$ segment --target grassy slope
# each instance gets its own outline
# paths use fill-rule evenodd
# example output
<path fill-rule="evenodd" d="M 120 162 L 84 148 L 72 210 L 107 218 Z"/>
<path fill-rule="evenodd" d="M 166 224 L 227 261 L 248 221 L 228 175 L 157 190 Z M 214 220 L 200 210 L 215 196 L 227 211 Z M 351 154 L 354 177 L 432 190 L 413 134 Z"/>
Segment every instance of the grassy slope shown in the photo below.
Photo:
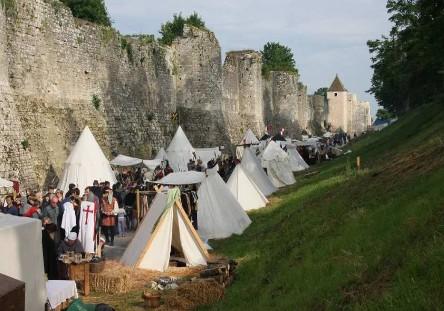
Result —
<path fill-rule="evenodd" d="M 369 135 L 352 145 L 353 154 L 313 168 L 321 173 L 310 178 L 300 177 L 296 186 L 282 191 L 273 198 L 271 206 L 251 214 L 253 223 L 243 235 L 221 241 L 213 242 L 216 252 L 238 259 L 240 263 L 237 278 L 221 303 L 202 309 L 215 310 L 328 310 L 342 309 L 359 310 L 401 310 L 440 309 L 444 303 L 444 113 L 439 105 L 431 105 L 412 112 L 384 131 Z M 358 174 L 352 167 L 358 154 L 362 159 L 364 169 Z"/>

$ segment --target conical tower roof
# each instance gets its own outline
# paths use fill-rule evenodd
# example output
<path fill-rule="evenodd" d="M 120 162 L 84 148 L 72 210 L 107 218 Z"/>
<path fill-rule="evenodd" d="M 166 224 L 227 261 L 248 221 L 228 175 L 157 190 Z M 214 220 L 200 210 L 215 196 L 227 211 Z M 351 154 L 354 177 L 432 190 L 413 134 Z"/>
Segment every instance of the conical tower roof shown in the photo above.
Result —
<path fill-rule="evenodd" d="M 336 73 L 336 76 L 329 89 L 328 88 L 328 92 L 347 92 L 347 90 L 344 86 L 342 82 Z"/>

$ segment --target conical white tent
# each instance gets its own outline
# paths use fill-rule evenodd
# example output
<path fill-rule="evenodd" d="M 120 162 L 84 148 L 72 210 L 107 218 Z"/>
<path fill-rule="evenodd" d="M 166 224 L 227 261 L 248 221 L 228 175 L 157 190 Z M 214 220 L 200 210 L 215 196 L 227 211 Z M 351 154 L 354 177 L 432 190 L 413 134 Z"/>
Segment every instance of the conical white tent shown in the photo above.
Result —
<path fill-rule="evenodd" d="M 167 154 L 164 148 L 162 146 L 158 152 L 155 158 L 155 159 L 166 160 L 167 158 Z"/>
<path fill-rule="evenodd" d="M 200 236 L 204 239 L 219 239 L 226 238 L 234 234 L 241 234 L 251 223 L 250 219 L 239 203 L 217 172 L 217 165 L 215 169 L 208 170 L 208 175 L 202 183 L 198 191 L 198 231 Z"/>
<path fill-rule="evenodd" d="M 240 143 L 240 145 L 249 144 L 259 144 L 259 141 L 252 131 L 251 129 L 248 129 L 245 134 L 243 138 Z"/>
<path fill-rule="evenodd" d="M 171 142 L 166 151 L 169 162 L 174 171 L 188 171 L 187 165 L 190 159 L 194 158 L 194 153 L 195 151 L 185 134 L 181 127 L 179 126 Z"/>
<path fill-rule="evenodd" d="M 257 186 L 264 195 L 268 196 L 278 190 L 273 184 L 263 169 L 258 159 L 253 153 L 250 148 L 245 148 L 242 160 L 241 165 L 250 178 Z"/>
<path fill-rule="evenodd" d="M 306 163 L 297 150 L 295 146 L 287 145 L 287 152 L 289 156 L 290 164 L 293 172 L 296 172 L 304 170 L 309 168 L 309 165 Z"/>
<path fill-rule="evenodd" d="M 65 163 L 64 171 L 59 183 L 58 188 L 66 192 L 70 183 L 76 184 L 81 191 L 86 187 L 92 185 L 94 180 L 98 180 L 100 182 L 108 181 L 112 184 L 116 183 L 116 178 L 107 159 L 94 137 L 89 128 L 85 127 L 69 156 Z"/>
<path fill-rule="evenodd" d="M 196 155 L 198 159 L 201 159 L 204 164 L 207 165 L 208 162 L 213 159 L 214 160 L 216 160 L 222 154 L 218 147 L 214 147 L 212 148 L 195 148 Z"/>
<path fill-rule="evenodd" d="M 237 165 L 229 179 L 227 185 L 231 192 L 239 202 L 243 209 L 247 211 L 260 208 L 265 207 L 268 201 L 264 195 L 256 185 L 249 177 L 241 165 Z"/>
<path fill-rule="evenodd" d="M 180 201 L 180 192 L 176 189 L 171 189 L 168 194 L 162 193 L 157 194 L 148 213 L 139 226 L 133 239 L 125 251 L 121 259 L 121 263 L 133 267 L 151 270 L 164 271 L 168 268 L 170 258 L 171 246 L 183 253 L 185 261 L 188 266 L 192 266 L 207 265 L 208 254 L 204 245 L 182 208 Z"/>
<path fill-rule="evenodd" d="M 296 183 L 293 175 L 290 163 L 289 155 L 274 141 L 270 141 L 268 145 L 264 151 L 261 158 L 262 162 L 262 166 L 267 169 L 267 174 L 270 178 L 275 187 L 282 187 Z"/>
<path fill-rule="evenodd" d="M 110 162 L 111 165 L 127 167 L 131 166 L 135 166 L 140 164 L 142 163 L 142 159 L 140 159 L 119 154 L 119 155 L 112 160 Z"/>

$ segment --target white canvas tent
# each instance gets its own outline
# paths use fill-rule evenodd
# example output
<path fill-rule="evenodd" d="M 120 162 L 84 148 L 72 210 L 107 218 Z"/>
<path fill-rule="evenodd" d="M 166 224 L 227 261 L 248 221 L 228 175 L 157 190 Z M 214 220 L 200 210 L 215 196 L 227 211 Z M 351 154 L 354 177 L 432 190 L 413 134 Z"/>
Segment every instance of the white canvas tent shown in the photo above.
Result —
<path fill-rule="evenodd" d="M 25 217 L 20 217 L 2 214 L 0 212 L 0 244 L 2 248 L 2 256 L 0 256 L 0 273 L 25 282 L 26 291 L 25 292 L 25 310 L 30 311 L 39 311 L 44 310 L 44 306 L 47 298 L 45 286 L 45 282 L 44 267 L 42 249 L 42 238 L 41 221 Z"/>
<path fill-rule="evenodd" d="M 259 141 L 252 131 L 251 129 L 248 129 L 245 134 L 243 138 L 239 144 L 241 145 L 250 144 L 259 144 Z"/>
<path fill-rule="evenodd" d="M 248 177 L 248 173 L 245 171 L 241 165 L 237 165 L 229 179 L 227 185 L 231 192 L 239 202 L 243 209 L 247 211 L 260 208 L 265 207 L 268 202 L 267 198 L 264 195 L 252 180 Z"/>
<path fill-rule="evenodd" d="M 157 181 L 152 182 L 155 183 L 166 185 L 186 185 L 202 183 L 203 182 L 205 178 L 205 174 L 202 172 L 192 171 L 189 171 L 185 172 L 180 172 L 168 174 L 168 175 Z"/>
<path fill-rule="evenodd" d="M 0 176 L 0 188 L 6 188 L 13 187 L 13 182 L 10 181 L 2 178 Z"/>
<path fill-rule="evenodd" d="M 208 175 L 202 183 L 198 190 L 198 231 L 200 236 L 204 239 L 219 239 L 226 238 L 234 234 L 241 234 L 251 223 L 250 219 L 239 203 L 217 172 L 217 165 L 216 168 L 207 171 Z"/>
<path fill-rule="evenodd" d="M 273 184 L 263 169 L 259 161 L 250 148 L 245 148 L 245 149 L 241 163 L 241 165 L 250 178 L 257 186 L 264 195 L 268 196 L 278 190 Z"/>
<path fill-rule="evenodd" d="M 264 151 L 262 155 L 262 166 L 267 169 L 267 174 L 270 178 L 274 186 L 278 187 L 282 187 L 294 184 L 295 180 L 293 174 L 290 163 L 289 156 L 276 142 L 270 141 L 268 145 Z"/>
<path fill-rule="evenodd" d="M 204 164 L 207 165 L 208 162 L 213 159 L 215 160 L 216 159 L 222 154 L 218 147 L 213 147 L 215 148 L 195 148 L 196 155 L 198 159 L 201 159 Z"/>
<path fill-rule="evenodd" d="M 171 142 L 166 151 L 170 166 L 172 167 L 174 171 L 178 172 L 179 171 L 188 171 L 187 165 L 190 159 L 194 158 L 193 154 L 195 151 L 185 134 L 181 127 L 179 126 Z"/>
<path fill-rule="evenodd" d="M 143 160 L 143 164 L 151 170 L 154 170 L 157 166 L 161 165 L 162 160 L 160 159 L 154 159 L 152 160 Z"/>
<path fill-rule="evenodd" d="M 162 146 L 158 152 L 155 158 L 156 159 L 162 160 L 162 161 L 167 159 L 167 154 L 164 148 Z"/>
<path fill-rule="evenodd" d="M 85 127 L 69 156 L 65 163 L 65 168 L 59 183 L 58 188 L 66 192 L 70 183 L 76 184 L 81 191 L 87 187 L 92 185 L 94 180 L 98 180 L 100 182 L 108 181 L 112 184 L 116 183 L 116 178 L 107 159 L 94 137 L 89 128 Z"/>
<path fill-rule="evenodd" d="M 308 169 L 309 165 L 306 163 L 297 150 L 295 146 L 293 146 L 287 145 L 287 152 L 289 156 L 290 164 L 293 172 L 296 172 Z"/>
<path fill-rule="evenodd" d="M 126 167 L 139 165 L 140 164 L 142 163 L 142 159 L 140 159 L 119 154 L 119 155 L 112 160 L 110 162 L 111 165 Z"/>
<path fill-rule="evenodd" d="M 203 243 L 197 234 L 182 207 L 180 201 L 180 192 L 176 189 L 171 189 L 168 194 L 162 193 L 157 194 L 148 213 L 139 226 L 133 239 L 121 258 L 121 262 L 126 265 L 133 267 L 151 270 L 164 271 L 168 268 L 170 257 L 171 246 L 183 253 L 186 264 L 190 266 L 207 265 L 208 254 Z"/>

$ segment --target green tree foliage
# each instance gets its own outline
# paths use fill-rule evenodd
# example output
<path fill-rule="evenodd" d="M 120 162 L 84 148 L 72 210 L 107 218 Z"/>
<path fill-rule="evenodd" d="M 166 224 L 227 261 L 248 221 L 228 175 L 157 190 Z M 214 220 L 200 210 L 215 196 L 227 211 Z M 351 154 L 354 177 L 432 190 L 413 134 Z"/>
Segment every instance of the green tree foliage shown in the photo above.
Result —
<path fill-rule="evenodd" d="M 378 109 L 377 113 L 376 114 L 376 118 L 381 120 L 385 120 L 392 119 L 394 116 L 394 114 L 385 109 Z"/>
<path fill-rule="evenodd" d="M 388 0 L 387 7 L 393 25 L 389 36 L 384 36 L 380 39 L 367 42 L 372 56 L 372 67 L 374 71 L 372 79 L 372 85 L 369 91 L 374 94 L 379 104 L 391 112 L 401 113 L 420 105 L 439 99 L 444 99 L 444 30 L 444 1 L 440 0 Z"/>
<path fill-rule="evenodd" d="M 263 58 L 263 64 L 262 71 L 263 75 L 268 76 L 270 71 L 284 71 L 293 73 L 298 74 L 293 54 L 291 49 L 276 42 L 268 42 L 264 47 L 263 51 L 261 51 Z"/>
<path fill-rule="evenodd" d="M 175 14 L 172 21 L 169 21 L 164 24 L 162 24 L 160 32 L 161 36 L 159 40 L 162 44 L 171 45 L 174 39 L 183 35 L 183 31 L 185 24 L 187 24 L 201 29 L 205 29 L 205 24 L 201 17 L 195 12 L 186 18 L 182 17 L 181 13 L 179 14 Z"/>
<path fill-rule="evenodd" d="M 314 95 L 318 95 L 326 97 L 327 95 L 328 88 L 327 87 L 324 87 L 320 88 L 316 91 L 315 91 Z"/>
<path fill-rule="evenodd" d="M 74 16 L 78 18 L 87 20 L 98 24 L 107 26 L 111 26 L 111 22 L 105 5 L 104 0 L 60 0 L 70 8 Z"/>

